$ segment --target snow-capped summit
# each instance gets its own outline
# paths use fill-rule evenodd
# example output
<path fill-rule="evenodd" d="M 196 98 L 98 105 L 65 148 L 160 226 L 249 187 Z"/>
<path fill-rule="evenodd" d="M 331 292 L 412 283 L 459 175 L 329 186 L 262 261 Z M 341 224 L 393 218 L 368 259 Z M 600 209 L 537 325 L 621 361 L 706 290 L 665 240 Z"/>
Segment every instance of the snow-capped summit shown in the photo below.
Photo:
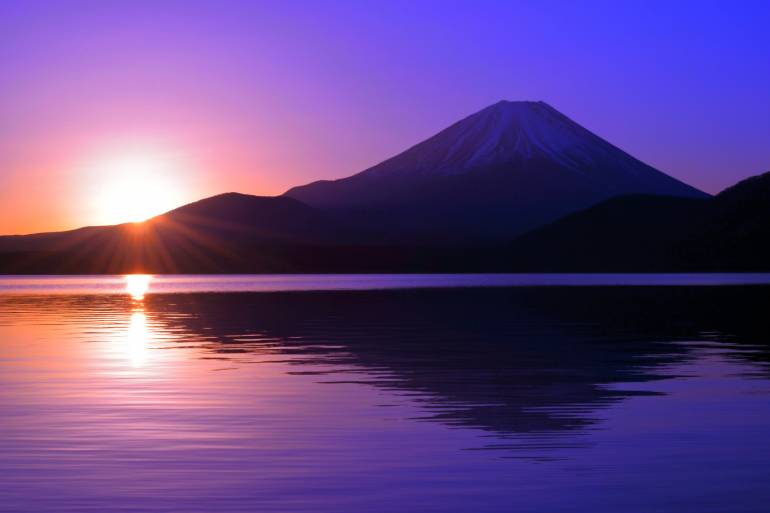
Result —
<path fill-rule="evenodd" d="M 364 172 L 374 175 L 399 172 L 416 173 L 457 174 L 476 168 L 545 156 L 577 171 L 583 163 L 590 163 L 590 155 L 597 145 L 605 142 L 570 120 L 544 102 L 520 101 L 501 101 L 478 112 L 458 122 L 427 140 L 413 147 L 396 157 Z"/>
<path fill-rule="evenodd" d="M 583 165 L 592 163 L 592 152 L 610 153 L 616 149 L 543 102 L 520 102 L 501 101 L 458 123 L 450 129 L 456 130 L 458 134 L 442 133 L 446 136 L 454 136 L 455 142 L 448 149 L 445 158 L 450 161 L 459 161 L 464 169 L 471 169 L 475 167 L 538 157 L 550 158 L 574 170 L 580 170 Z"/>
<path fill-rule="evenodd" d="M 574 210 L 617 195 L 642 193 L 678 196 L 705 197 L 703 193 L 643 163 L 584 128 L 546 103 L 537 101 L 501 101 L 463 119 L 424 141 L 387 160 L 351 177 L 332 181 L 322 181 L 291 189 L 285 194 L 313 206 L 364 211 L 372 218 L 377 210 L 386 224 L 406 215 L 408 225 L 421 224 L 430 231 L 432 219 L 451 231 L 450 223 L 465 225 L 474 233 L 487 232 L 513 233 L 528 229 Z M 418 211 L 421 220 L 413 219 Z"/>

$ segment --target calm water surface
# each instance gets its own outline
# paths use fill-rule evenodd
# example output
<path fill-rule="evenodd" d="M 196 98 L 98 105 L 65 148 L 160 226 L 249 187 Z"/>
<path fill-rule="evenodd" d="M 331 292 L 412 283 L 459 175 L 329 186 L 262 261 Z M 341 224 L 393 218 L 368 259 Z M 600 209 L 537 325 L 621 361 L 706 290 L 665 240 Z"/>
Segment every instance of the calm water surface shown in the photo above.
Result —
<path fill-rule="evenodd" d="M 770 291 L 767 275 L 514 275 L 454 276 L 90 277 L 0 277 L 0 511 L 5 512 L 517 512 L 767 512 L 770 499 Z"/>

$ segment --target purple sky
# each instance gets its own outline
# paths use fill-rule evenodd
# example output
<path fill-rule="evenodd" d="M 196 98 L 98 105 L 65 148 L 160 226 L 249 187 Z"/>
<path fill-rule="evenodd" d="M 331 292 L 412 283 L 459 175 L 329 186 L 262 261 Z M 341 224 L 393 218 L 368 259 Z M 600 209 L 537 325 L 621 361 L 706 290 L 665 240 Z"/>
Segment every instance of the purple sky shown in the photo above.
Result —
<path fill-rule="evenodd" d="M 107 222 L 108 217 L 90 204 L 91 187 L 104 188 L 92 171 L 111 159 L 119 163 L 128 154 L 173 156 L 168 186 L 178 189 L 173 201 L 185 201 L 229 190 L 258 194 L 276 194 L 302 182 L 349 175 L 385 159 L 467 115 L 501 99 L 544 100 L 589 129 L 642 160 L 705 191 L 714 193 L 746 176 L 770 170 L 770 5 L 766 2 L 504 2 L 427 2 L 87 1 L 6 0 L 0 3 L 0 233 L 15 233 Z M 104 165 L 104 174 L 120 174 L 121 165 Z"/>

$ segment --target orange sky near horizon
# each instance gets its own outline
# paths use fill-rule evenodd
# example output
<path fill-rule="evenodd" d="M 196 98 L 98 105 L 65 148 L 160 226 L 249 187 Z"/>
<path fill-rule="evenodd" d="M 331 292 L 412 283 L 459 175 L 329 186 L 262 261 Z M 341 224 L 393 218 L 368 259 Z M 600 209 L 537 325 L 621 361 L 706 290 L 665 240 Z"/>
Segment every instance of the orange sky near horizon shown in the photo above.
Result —
<path fill-rule="evenodd" d="M 348 144 L 356 138 L 334 138 L 320 126 L 329 119 L 299 118 L 270 105 L 269 98 L 245 98 L 254 114 L 238 114 L 236 107 L 215 101 L 192 106 L 191 91 L 170 87 L 145 96 L 137 103 L 119 92 L 97 99 L 81 92 L 44 89 L 13 104 L 0 102 L 0 111 L 16 122 L 6 127 L 0 121 L 0 235 L 28 234 L 134 221 L 131 211 L 156 215 L 196 200 L 226 192 L 237 192 L 259 195 L 279 195 L 291 187 L 319 179 L 345 176 L 360 171 L 384 158 L 399 145 L 383 139 L 360 143 Z M 351 124 L 346 108 L 339 108 L 335 117 L 346 125 L 342 130 L 363 134 L 360 119 Z M 83 83 L 86 78 L 78 77 L 78 84 L 95 88 L 98 84 Z"/>
<path fill-rule="evenodd" d="M 202 146 L 183 141 L 139 139 L 99 138 L 80 144 L 73 144 L 66 136 L 60 145 L 48 145 L 45 151 L 26 158 L 16 166 L 15 172 L 1 178 L 4 216 L 0 216 L 0 235 L 33 233 L 64 230 L 87 226 L 140 221 L 202 198 L 229 191 L 268 195 L 279 194 L 285 190 L 284 184 L 272 178 L 281 174 L 248 172 L 251 164 L 235 157 L 227 159 L 210 153 Z M 225 168 L 227 173 L 215 172 Z"/>

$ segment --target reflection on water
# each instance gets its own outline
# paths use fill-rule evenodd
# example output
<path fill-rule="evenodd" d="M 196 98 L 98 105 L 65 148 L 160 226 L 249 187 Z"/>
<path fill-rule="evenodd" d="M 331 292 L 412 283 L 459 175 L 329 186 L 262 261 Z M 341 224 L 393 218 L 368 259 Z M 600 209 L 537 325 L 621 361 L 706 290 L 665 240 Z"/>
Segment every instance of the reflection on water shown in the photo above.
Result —
<path fill-rule="evenodd" d="M 127 333 L 126 342 L 127 351 L 133 366 L 137 367 L 141 366 L 145 359 L 149 334 L 147 326 L 146 314 L 142 311 L 135 311 L 131 314 L 130 325 Z"/>
<path fill-rule="evenodd" d="M 592 287 L 321 292 L 147 294 L 150 278 L 127 278 L 123 295 L 0 295 L 0 511 L 10 512 L 413 511 L 762 511 L 770 495 L 770 367 L 768 327 L 762 308 L 770 299 L 770 287 Z"/>
<path fill-rule="evenodd" d="M 139 301 L 143 300 L 146 293 L 148 292 L 150 283 L 152 277 L 151 275 L 137 274 L 127 275 L 125 277 L 126 286 L 125 284 L 126 292 L 135 300 Z"/>
<path fill-rule="evenodd" d="M 141 367 L 146 357 L 147 349 L 150 337 L 150 332 L 148 328 L 146 315 L 144 311 L 144 302 L 145 296 L 148 292 L 152 276 L 144 274 L 125 275 L 125 291 L 134 301 L 130 318 L 129 326 L 125 338 L 125 346 L 126 352 L 133 367 Z"/>

